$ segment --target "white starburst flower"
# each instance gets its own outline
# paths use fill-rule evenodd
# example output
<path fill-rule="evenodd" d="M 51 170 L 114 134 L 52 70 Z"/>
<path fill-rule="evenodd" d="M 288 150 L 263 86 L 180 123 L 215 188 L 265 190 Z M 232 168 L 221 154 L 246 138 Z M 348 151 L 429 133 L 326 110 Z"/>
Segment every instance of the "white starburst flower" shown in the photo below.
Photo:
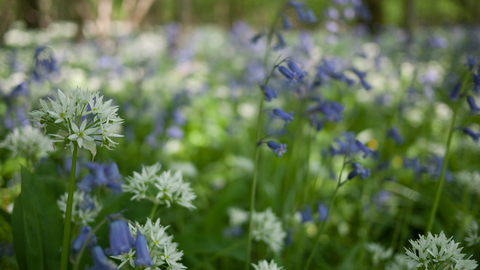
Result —
<path fill-rule="evenodd" d="M 96 196 L 92 196 L 82 191 L 76 190 L 73 195 L 72 214 L 71 220 L 77 224 L 86 225 L 94 221 L 97 216 L 103 207 L 100 204 L 97 200 Z M 56 201 L 59 208 L 63 214 L 64 219 L 67 206 L 68 192 L 64 194 Z"/>
<path fill-rule="evenodd" d="M 96 155 L 96 142 L 101 142 L 99 143 L 111 151 L 118 143 L 114 142 L 111 138 L 124 136 L 115 132 L 117 128 L 124 120 L 117 116 L 118 106 L 112 106 L 112 100 L 103 103 L 103 97 L 98 92 L 90 93 L 88 90 L 84 92 L 78 87 L 74 90 L 70 90 L 70 96 L 65 95 L 61 90 L 57 90 L 58 98 L 56 101 L 50 99 L 50 104 L 41 99 L 40 102 L 42 109 L 30 112 L 31 121 L 54 130 L 50 135 L 53 142 L 62 142 L 67 146 L 71 146 L 73 151 L 75 145 L 88 150 L 92 153 L 93 157 Z"/>
<path fill-rule="evenodd" d="M 477 222 L 477 221 L 474 220 L 467 229 L 467 235 L 464 239 L 466 243 L 467 241 L 467 246 L 472 246 L 480 243 L 479 226 Z"/>
<path fill-rule="evenodd" d="M 43 157 L 47 156 L 47 153 L 53 151 L 53 146 L 49 138 L 46 136 L 39 130 L 29 125 L 23 127 L 14 129 L 12 133 L 9 133 L 5 139 L 0 143 L 0 148 L 4 148 L 8 149 L 12 152 L 12 156 L 15 156 L 19 155 L 30 160 L 34 161 L 38 160 Z"/>
<path fill-rule="evenodd" d="M 252 237 L 257 241 L 262 241 L 266 243 L 272 250 L 274 252 L 278 254 L 282 251 L 285 242 L 286 232 L 283 230 L 282 223 L 275 215 L 272 211 L 271 208 L 267 208 L 264 212 L 254 212 L 252 216 L 253 224 Z"/>
<path fill-rule="evenodd" d="M 269 264 L 266 260 L 261 260 L 263 261 L 259 261 L 258 264 L 253 264 L 252 262 L 252 266 L 253 266 L 255 270 L 281 270 L 285 269 L 282 267 L 278 267 L 276 263 L 272 260 L 271 260 Z"/>

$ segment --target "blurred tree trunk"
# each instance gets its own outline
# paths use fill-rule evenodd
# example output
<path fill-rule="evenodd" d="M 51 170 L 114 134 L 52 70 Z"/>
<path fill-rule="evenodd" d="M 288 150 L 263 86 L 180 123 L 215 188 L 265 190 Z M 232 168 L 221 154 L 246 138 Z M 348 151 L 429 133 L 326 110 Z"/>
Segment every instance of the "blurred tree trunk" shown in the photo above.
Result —
<path fill-rule="evenodd" d="M 4 36 L 5 34 L 8 30 L 11 24 L 15 19 L 14 8 L 15 4 L 15 0 L 8 0 L 6 1 L 2 1 L 2 5 L 0 7 L 0 19 L 1 17 L 0 24 L 0 45 L 4 45 Z"/>
<path fill-rule="evenodd" d="M 38 28 L 40 27 L 39 22 L 40 13 L 39 6 L 37 0 L 19 0 L 18 3 L 18 9 L 20 17 L 26 22 L 27 28 L 31 29 L 34 28 Z"/>
<path fill-rule="evenodd" d="M 140 0 L 136 3 L 135 8 L 131 14 L 129 19 L 132 24 L 132 28 L 137 28 L 143 20 L 147 14 L 151 7 L 154 2 L 154 0 Z"/>
<path fill-rule="evenodd" d="M 378 34 L 381 29 L 381 27 L 383 23 L 383 0 L 364 0 L 364 2 L 368 8 L 371 14 L 371 20 L 368 22 L 366 22 L 369 28 L 373 34 Z"/>
<path fill-rule="evenodd" d="M 408 45 L 413 43 L 413 30 L 415 22 L 415 0 L 404 0 L 404 22 L 403 22 L 407 35 L 407 41 Z"/>
<path fill-rule="evenodd" d="M 176 8 L 175 6 L 176 14 L 176 20 L 180 22 L 183 26 L 183 29 L 189 29 L 191 26 L 193 22 L 192 13 L 192 0 L 176 0 Z"/>

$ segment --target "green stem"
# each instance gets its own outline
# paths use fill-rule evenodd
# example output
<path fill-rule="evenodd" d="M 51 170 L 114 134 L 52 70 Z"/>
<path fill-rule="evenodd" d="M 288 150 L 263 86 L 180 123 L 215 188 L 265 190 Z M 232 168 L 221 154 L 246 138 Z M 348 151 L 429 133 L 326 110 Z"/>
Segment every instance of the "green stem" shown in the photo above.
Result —
<path fill-rule="evenodd" d="M 430 213 L 430 217 L 428 223 L 425 233 L 426 234 L 431 231 L 433 224 L 440 199 L 443 186 L 445 179 L 445 173 L 447 166 L 450 150 L 451 141 L 453 136 L 453 132 L 455 129 L 455 124 L 457 112 L 460 104 L 456 101 L 455 107 L 453 111 L 452 121 L 451 122 L 447 140 L 446 145 L 446 149 L 443 162 L 441 174 L 439 182 L 437 184 L 437 188 L 435 197 L 432 209 Z"/>
<path fill-rule="evenodd" d="M 84 241 L 75 261 L 74 267 L 73 270 L 78 270 L 79 268 L 80 262 L 84 251 L 91 238 L 98 230 L 102 225 L 104 225 L 107 220 L 105 217 L 93 230 L 91 230 L 85 241 Z"/>
<path fill-rule="evenodd" d="M 346 165 L 346 159 L 349 153 L 350 145 L 349 143 L 345 156 L 344 156 L 342 168 L 339 175 L 336 187 L 334 191 L 333 196 L 330 202 L 329 207 L 330 207 L 325 218 L 325 219 L 319 229 L 317 238 L 311 253 L 307 261 L 304 270 L 308 270 L 318 245 L 319 244 L 323 229 L 328 221 L 328 219 L 330 216 L 334 207 L 334 204 L 335 200 L 338 190 L 342 184 L 341 179 L 342 179 L 342 175 Z"/>
<path fill-rule="evenodd" d="M 154 221 L 153 220 L 153 218 L 155 214 L 158 207 L 158 204 L 154 203 L 154 206 L 153 206 L 151 211 L 149 215 L 150 220 Z"/>
<path fill-rule="evenodd" d="M 66 209 L 64 229 L 63 236 L 63 240 L 61 256 L 61 270 L 67 270 L 68 264 L 69 251 L 71 230 L 71 221 L 73 201 L 75 186 L 76 164 L 78 144 L 74 143 L 74 148 L 72 158 L 71 172 L 68 193 L 67 207 Z"/>

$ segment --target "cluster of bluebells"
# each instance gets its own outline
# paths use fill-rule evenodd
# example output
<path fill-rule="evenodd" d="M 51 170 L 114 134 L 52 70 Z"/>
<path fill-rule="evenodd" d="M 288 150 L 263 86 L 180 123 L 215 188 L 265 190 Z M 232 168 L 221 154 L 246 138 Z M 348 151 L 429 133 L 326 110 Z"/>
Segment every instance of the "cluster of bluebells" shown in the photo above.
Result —
<path fill-rule="evenodd" d="M 410 158 L 404 157 L 403 162 L 405 168 L 413 169 L 415 175 L 419 178 L 423 172 L 429 176 L 436 179 L 441 175 L 443 163 L 443 158 L 435 155 L 430 155 L 421 162 L 418 157 L 414 158 Z M 448 167 L 445 172 L 445 179 L 450 182 L 454 179 Z"/>
<path fill-rule="evenodd" d="M 456 243 L 452 238 L 446 238 L 445 234 L 441 231 L 440 235 L 433 235 L 429 232 L 427 236 L 419 235 L 419 240 L 409 240 L 412 246 L 410 249 L 405 248 L 407 264 L 416 269 L 447 269 L 470 270 L 476 269 L 477 265 L 476 261 L 469 258 L 465 258 L 466 254 L 462 253 L 461 252 L 463 248 L 459 247 L 459 243 Z"/>
<path fill-rule="evenodd" d="M 118 166 L 115 162 L 111 162 L 110 164 L 94 162 L 88 162 L 84 164 L 89 170 L 88 174 L 84 176 L 81 182 L 77 184 L 78 189 L 88 193 L 92 191 L 93 189 L 102 187 L 106 187 L 112 190 L 113 194 L 117 194 L 122 193 L 122 185 L 123 183 L 122 176 L 119 172 Z"/>
<path fill-rule="evenodd" d="M 80 190 L 74 191 L 73 197 L 72 214 L 71 218 L 73 223 L 85 225 L 89 223 L 93 222 L 101 210 L 102 208 L 96 197 Z M 65 219 L 66 207 L 67 209 L 68 191 L 57 200 L 57 204 L 62 213 Z"/>
<path fill-rule="evenodd" d="M 326 30 L 330 32 L 330 36 L 328 38 L 329 41 L 332 42 L 336 41 L 336 37 L 340 32 L 341 26 L 345 25 L 352 21 L 356 19 L 363 21 L 371 21 L 371 15 L 369 10 L 367 6 L 365 6 L 361 0 L 334 0 L 331 6 L 326 9 L 324 15 L 326 19 L 325 26 Z M 363 29 L 366 27 L 362 24 L 358 24 L 358 28 L 359 27 Z M 364 32 L 365 30 L 361 31 Z"/>
<path fill-rule="evenodd" d="M 118 106 L 111 106 L 113 100 L 103 101 L 103 96 L 96 92 L 83 91 L 78 87 L 74 90 L 70 90 L 70 97 L 66 96 L 59 88 L 58 93 L 58 100 L 49 99 L 50 104 L 43 100 L 40 100 L 42 109 L 34 111 L 30 113 L 31 119 L 34 123 L 45 127 L 50 133 L 49 135 L 53 138 L 53 142 L 62 142 L 73 149 L 75 144 L 88 150 L 92 153 L 93 157 L 96 155 L 96 142 L 100 142 L 102 147 L 112 150 L 118 143 L 114 142 L 111 138 L 124 136 L 117 133 L 117 128 L 124 121 L 117 114 Z"/>
<path fill-rule="evenodd" d="M 349 86 L 353 86 L 355 84 L 355 80 L 348 77 L 345 73 L 346 70 L 344 66 L 343 61 L 337 58 L 324 58 L 321 62 L 316 69 L 315 79 L 312 85 L 315 87 L 328 85 L 332 80 L 344 83 Z M 367 73 L 359 70 L 353 67 L 350 67 L 350 71 L 352 71 L 357 77 L 360 83 L 365 90 L 370 90 L 372 87 L 366 80 Z"/>
<path fill-rule="evenodd" d="M 141 173 L 134 172 L 133 176 L 126 177 L 126 183 L 122 185 L 123 190 L 134 194 L 131 199 L 134 200 L 148 199 L 156 204 L 166 204 L 169 208 L 173 202 L 189 209 L 195 209 L 195 206 L 191 203 L 196 197 L 196 196 L 191 187 L 189 182 L 184 182 L 181 171 L 177 171 L 174 175 L 169 171 L 165 171 L 158 175 L 162 166 L 158 163 L 155 164 L 150 166 L 143 166 Z"/>
<path fill-rule="evenodd" d="M 26 126 L 14 129 L 12 133 L 9 133 L 5 139 L 0 143 L 0 148 L 4 148 L 8 149 L 12 152 L 12 156 L 16 156 L 18 155 L 31 160 L 34 161 L 38 160 L 43 157 L 47 156 L 47 153 L 53 151 L 53 146 L 48 137 L 44 135 L 41 131 L 27 124 Z"/>
<path fill-rule="evenodd" d="M 50 80 L 57 74 L 59 70 L 59 66 L 56 58 L 55 57 L 51 48 L 44 46 L 40 47 L 36 47 L 34 58 L 35 62 L 32 74 L 32 80 L 39 83 L 45 80 Z"/>
<path fill-rule="evenodd" d="M 133 267 L 137 267 L 144 266 L 146 270 L 155 269 L 164 269 L 160 267 L 165 267 L 170 270 L 175 270 L 186 269 L 186 267 L 180 262 L 183 256 L 183 251 L 178 251 L 178 243 L 173 242 L 173 236 L 165 233 L 169 226 L 162 226 L 158 218 L 154 223 L 148 217 L 146 222 L 143 226 L 137 222 L 134 224 L 124 224 L 122 228 L 124 234 L 129 236 L 129 242 L 125 245 L 125 249 L 114 252 L 110 252 L 111 257 L 121 261 L 119 268 L 128 263 Z M 113 243 L 111 240 L 111 247 Z"/>

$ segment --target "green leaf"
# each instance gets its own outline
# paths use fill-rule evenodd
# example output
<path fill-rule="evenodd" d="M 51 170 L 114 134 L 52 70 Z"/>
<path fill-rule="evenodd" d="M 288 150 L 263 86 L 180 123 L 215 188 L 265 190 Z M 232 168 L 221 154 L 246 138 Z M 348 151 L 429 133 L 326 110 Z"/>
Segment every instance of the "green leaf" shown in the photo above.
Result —
<path fill-rule="evenodd" d="M 33 269 L 37 270 L 58 269 L 60 260 L 60 250 L 62 242 L 63 219 L 54 199 L 44 183 L 40 181 L 26 169 L 22 168 L 21 174 L 22 181 L 21 185 L 22 189 L 21 195 L 16 199 L 12 219 L 12 225 L 15 251 L 19 262 L 20 269 Z"/>

